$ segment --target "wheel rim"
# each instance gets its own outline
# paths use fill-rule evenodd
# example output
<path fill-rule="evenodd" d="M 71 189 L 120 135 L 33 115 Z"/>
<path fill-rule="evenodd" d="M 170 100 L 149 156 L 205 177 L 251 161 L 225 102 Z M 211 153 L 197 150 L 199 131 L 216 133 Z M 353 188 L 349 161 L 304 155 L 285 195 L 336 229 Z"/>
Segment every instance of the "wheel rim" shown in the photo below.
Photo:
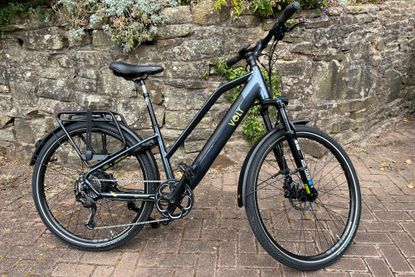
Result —
<path fill-rule="evenodd" d="M 118 241 L 124 238 L 133 227 L 116 227 L 108 229 L 90 230 L 84 226 L 89 215 L 89 210 L 83 207 L 81 203 L 75 200 L 74 193 L 74 185 L 79 178 L 79 174 L 84 172 L 88 169 L 80 160 L 75 151 L 70 145 L 65 135 L 61 135 L 49 148 L 41 163 L 37 178 L 37 196 L 41 211 L 45 214 L 44 219 L 50 222 L 55 232 L 76 243 L 90 244 L 94 245 Z M 97 203 L 96 222 L 97 226 L 115 225 L 136 222 L 142 214 L 128 209 L 126 201 L 113 201 L 106 199 L 99 199 Z M 114 175 L 114 179 L 146 179 L 144 170 L 140 168 L 141 162 L 137 157 L 133 156 L 122 161 L 111 169 L 110 173 Z M 102 133 L 106 134 L 107 149 L 110 154 L 121 148 L 122 144 L 117 134 L 101 129 L 93 129 L 92 137 L 93 151 L 98 153 L 100 140 L 102 145 Z M 74 130 L 71 134 L 76 145 L 80 148 L 82 153 L 85 149 L 85 130 Z M 145 190 L 144 185 L 132 183 L 127 185 L 130 188 Z M 144 202 L 134 202 L 138 208 L 143 208 Z M 95 176 L 95 186 L 100 186 Z"/>
<path fill-rule="evenodd" d="M 304 262 L 322 261 L 336 255 L 348 245 L 354 232 L 355 225 L 353 224 L 356 217 L 356 195 L 354 187 L 354 176 L 351 176 L 347 168 L 347 161 L 340 152 L 335 151 L 335 147 L 327 140 L 314 134 L 297 132 L 298 139 L 315 186 L 319 192 L 319 197 L 314 203 L 307 201 L 284 197 L 283 182 L 283 174 L 275 175 L 279 169 L 272 150 L 278 143 L 282 142 L 289 169 L 294 169 L 294 163 L 286 141 L 283 137 L 268 148 L 262 158 L 257 174 L 257 185 L 254 193 L 258 216 L 263 229 L 276 248 L 288 257 Z M 301 180 L 298 173 L 294 173 L 291 178 L 298 183 L 298 187 L 302 187 Z M 315 141 L 324 143 L 324 147 Z M 346 163 L 342 165 L 339 160 Z"/>

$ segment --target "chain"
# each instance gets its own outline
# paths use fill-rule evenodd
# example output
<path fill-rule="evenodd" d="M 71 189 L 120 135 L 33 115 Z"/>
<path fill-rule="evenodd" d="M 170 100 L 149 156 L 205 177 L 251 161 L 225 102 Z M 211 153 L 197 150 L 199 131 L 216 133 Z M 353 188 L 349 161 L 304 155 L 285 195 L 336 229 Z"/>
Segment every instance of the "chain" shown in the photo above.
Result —
<path fill-rule="evenodd" d="M 110 182 L 117 183 L 121 182 L 130 184 L 135 183 L 164 183 L 169 181 L 167 180 L 151 180 L 133 179 L 93 179 L 97 181 Z"/>
<path fill-rule="evenodd" d="M 97 230 L 101 229 L 105 229 L 121 227 L 127 227 L 131 226 L 142 225 L 156 223 L 170 221 L 172 221 L 172 219 L 168 218 L 162 218 L 162 219 L 146 221 L 136 223 L 124 224 L 114 225 L 104 226 L 94 227 L 94 231 L 96 228 Z"/>

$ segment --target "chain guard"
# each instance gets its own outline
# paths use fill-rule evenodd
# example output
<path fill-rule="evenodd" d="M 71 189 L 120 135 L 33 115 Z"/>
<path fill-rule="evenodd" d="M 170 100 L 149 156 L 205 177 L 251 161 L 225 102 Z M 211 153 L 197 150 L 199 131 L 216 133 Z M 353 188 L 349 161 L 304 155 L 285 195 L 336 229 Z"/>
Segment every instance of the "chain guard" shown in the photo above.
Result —
<path fill-rule="evenodd" d="M 170 203 L 166 196 L 170 194 L 173 189 L 175 184 L 172 184 L 167 182 L 160 185 L 157 190 L 155 196 L 155 202 L 157 210 L 165 217 L 172 219 L 179 219 L 185 217 L 190 211 L 193 207 L 194 201 L 194 196 L 191 188 L 187 185 L 185 185 L 185 189 L 181 197 L 180 204 L 176 206 L 173 212 L 168 208 Z"/>

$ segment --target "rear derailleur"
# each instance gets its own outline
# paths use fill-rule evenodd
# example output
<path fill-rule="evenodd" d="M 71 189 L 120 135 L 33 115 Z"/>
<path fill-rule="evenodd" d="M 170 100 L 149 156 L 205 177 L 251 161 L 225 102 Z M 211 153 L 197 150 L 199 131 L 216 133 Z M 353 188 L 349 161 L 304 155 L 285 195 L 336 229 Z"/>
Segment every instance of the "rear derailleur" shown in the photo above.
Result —
<path fill-rule="evenodd" d="M 89 208 L 89 214 L 85 227 L 91 230 L 97 226 L 96 225 L 94 220 L 97 209 L 96 201 L 99 199 L 98 195 L 86 184 L 83 175 L 75 183 L 74 194 L 75 192 L 75 199 L 82 204 L 84 208 Z M 113 175 L 102 171 L 95 171 L 89 179 L 95 190 L 99 192 L 120 192 L 117 182 Z M 138 213 L 141 213 L 141 208 L 137 207 L 134 201 L 127 201 L 127 208 Z M 150 216 L 149 221 L 155 221 L 150 223 L 152 228 L 156 228 L 160 227 L 160 224 L 153 219 Z"/>
<path fill-rule="evenodd" d="M 89 208 L 89 215 L 85 227 L 91 230 L 95 228 L 95 223 L 94 219 L 97 209 L 96 202 L 100 197 L 86 184 L 84 176 L 81 176 L 75 183 L 74 194 L 75 192 L 75 199 L 82 204 L 84 208 Z M 116 181 L 112 174 L 110 174 L 99 170 L 93 173 L 92 173 L 89 179 L 94 189 L 99 192 L 108 192 L 112 191 L 116 192 L 119 191 L 117 182 Z"/>
<path fill-rule="evenodd" d="M 93 191 L 89 189 L 84 180 L 82 176 L 80 179 L 75 182 L 75 186 L 74 190 L 75 196 L 76 201 L 81 203 L 82 204 L 84 208 L 88 208 L 89 210 L 89 215 L 85 227 L 91 230 L 95 227 L 94 219 L 97 209 L 96 204 L 97 196 Z"/>

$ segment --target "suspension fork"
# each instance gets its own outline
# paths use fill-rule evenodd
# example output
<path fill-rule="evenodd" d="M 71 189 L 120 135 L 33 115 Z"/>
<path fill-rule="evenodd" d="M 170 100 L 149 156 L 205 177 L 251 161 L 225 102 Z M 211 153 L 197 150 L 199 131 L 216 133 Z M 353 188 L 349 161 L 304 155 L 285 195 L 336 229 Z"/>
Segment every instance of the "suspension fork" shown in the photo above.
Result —
<path fill-rule="evenodd" d="M 305 191 L 309 200 L 314 200 L 318 196 L 318 192 L 315 188 L 299 144 L 297 138 L 293 124 L 290 123 L 285 107 L 285 103 L 280 99 L 273 99 L 271 103 L 266 103 L 273 105 L 276 109 L 278 113 L 281 123 L 285 132 L 284 134 L 295 162 L 297 168 L 304 186 Z M 285 158 L 283 154 L 283 150 L 278 144 L 273 150 L 275 156 L 280 169 L 283 173 L 285 177 L 285 182 L 291 183 L 293 179 L 289 175 L 287 163 Z M 268 130 L 272 128 L 272 124 L 269 118 L 267 109 L 263 109 L 261 113 L 264 119 L 265 124 Z"/>
<path fill-rule="evenodd" d="M 276 104 L 277 109 L 285 132 L 284 134 L 295 162 L 297 168 L 304 186 L 305 191 L 309 200 L 314 200 L 318 195 L 318 193 L 314 186 L 309 170 L 306 163 L 298 141 L 294 127 L 289 121 L 288 116 L 286 112 L 285 105 L 282 101 L 277 99 Z"/>
<path fill-rule="evenodd" d="M 287 177 L 286 182 L 290 184 L 292 181 L 291 176 L 287 174 L 289 173 L 288 168 L 286 160 L 283 154 L 283 150 L 281 148 L 279 144 L 278 144 L 273 150 L 277 163 L 283 175 Z M 261 115 L 264 121 L 267 131 L 271 130 L 273 127 L 273 125 L 269 116 L 269 114 L 267 106 L 266 106 L 261 109 Z"/>

